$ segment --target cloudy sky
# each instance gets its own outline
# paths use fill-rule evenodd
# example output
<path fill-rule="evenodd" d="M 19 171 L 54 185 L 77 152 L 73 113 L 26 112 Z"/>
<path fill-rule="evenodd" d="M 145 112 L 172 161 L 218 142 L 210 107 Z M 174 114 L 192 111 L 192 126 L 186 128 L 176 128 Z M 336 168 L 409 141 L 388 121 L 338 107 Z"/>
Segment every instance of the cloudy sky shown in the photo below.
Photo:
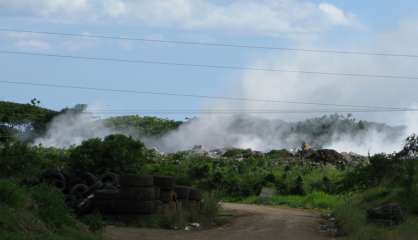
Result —
<path fill-rule="evenodd" d="M 12 29 L 83 34 L 96 34 L 149 39 L 222 43 L 308 49 L 330 49 L 408 54 L 418 54 L 418 2 L 411 0 L 398 2 L 386 0 L 354 1 L 332 0 L 327 1 L 305 0 L 96 0 L 0 0 L 0 29 Z M 299 101 L 362 105 L 397 106 L 412 107 L 418 102 L 416 95 L 418 84 L 416 80 L 326 76 L 270 72 L 243 71 L 227 69 L 211 69 L 126 63 L 104 62 L 0 54 L 1 80 L 149 91 Z M 0 31 L 0 51 L 19 51 L 55 54 L 200 64 L 276 68 L 303 71 L 418 76 L 418 58 L 327 54 L 323 53 L 289 52 L 274 50 L 210 47 L 155 43 L 135 41 L 69 37 Z M 99 92 L 71 89 L 56 89 L 0 83 L 0 100 L 27 102 L 35 96 L 41 100 L 43 106 L 59 109 L 79 103 L 86 103 L 108 109 L 192 109 L 215 108 L 254 109 L 306 109 L 308 106 L 258 103 L 222 103 L 201 99 Z M 356 114 L 360 118 L 383 121 L 395 124 L 402 124 L 402 115 L 391 113 Z M 166 117 L 182 119 L 190 113 Z M 278 116 L 287 119 L 298 119 L 300 116 Z"/>

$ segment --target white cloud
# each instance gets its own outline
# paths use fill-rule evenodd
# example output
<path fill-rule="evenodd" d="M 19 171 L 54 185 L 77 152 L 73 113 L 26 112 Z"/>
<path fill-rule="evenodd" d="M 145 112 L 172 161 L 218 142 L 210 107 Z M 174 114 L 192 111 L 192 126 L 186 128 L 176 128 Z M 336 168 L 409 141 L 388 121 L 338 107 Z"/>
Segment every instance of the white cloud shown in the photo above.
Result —
<path fill-rule="evenodd" d="M 128 10 L 127 6 L 124 2 L 116 0 L 109 0 L 105 2 L 104 7 L 104 12 L 111 17 L 116 18 L 120 17 L 126 14 L 127 14 Z"/>
<path fill-rule="evenodd" d="M 32 51 L 38 51 L 59 50 L 65 52 L 73 52 L 82 51 L 99 47 L 102 43 L 102 41 L 97 39 L 93 39 L 87 38 L 82 40 L 75 38 L 64 39 L 55 38 L 51 38 L 47 36 L 37 34 L 27 33 L 10 33 L 6 34 L 0 34 L 0 39 L 2 43 L 9 44 L 9 47 L 14 48 L 19 50 Z M 82 34 L 88 35 L 88 33 L 84 33 Z"/>
<path fill-rule="evenodd" d="M 22 33 L 10 33 L 6 34 L 3 34 L 4 39 L 12 40 L 12 43 L 14 47 L 20 50 L 30 50 L 28 51 L 35 50 L 41 50 L 39 51 L 46 50 L 50 50 L 51 46 L 48 41 L 41 38 L 34 37 L 32 34 Z"/>
<path fill-rule="evenodd" d="M 26 40 L 18 40 L 15 45 L 16 45 L 17 48 L 21 50 L 44 50 L 42 51 L 48 50 L 50 49 L 50 45 L 46 42 L 41 40 L 33 39 L 30 39 Z"/>
<path fill-rule="evenodd" d="M 348 14 L 347 14 L 342 10 L 331 4 L 327 3 L 321 3 L 320 5 L 319 3 L 319 8 L 328 18 L 331 22 L 332 24 L 341 25 L 349 25 L 353 23 L 353 17 Z"/>
<path fill-rule="evenodd" d="M 118 22 L 139 25 L 143 24 L 147 25 L 188 29 L 206 29 L 236 31 L 273 35 L 283 32 L 323 31 L 335 25 L 350 25 L 352 19 L 351 14 L 347 13 L 333 5 L 325 3 L 317 4 L 307 0 L 266 0 L 262 1 L 252 0 L 233 1 L 224 3 L 206 0 L 88 0 L 24 0 L 18 1 L 0 0 L 0 16 L 12 16 L 39 17 L 47 21 L 74 23 L 84 23 L 88 22 L 101 23 L 109 23 Z"/>

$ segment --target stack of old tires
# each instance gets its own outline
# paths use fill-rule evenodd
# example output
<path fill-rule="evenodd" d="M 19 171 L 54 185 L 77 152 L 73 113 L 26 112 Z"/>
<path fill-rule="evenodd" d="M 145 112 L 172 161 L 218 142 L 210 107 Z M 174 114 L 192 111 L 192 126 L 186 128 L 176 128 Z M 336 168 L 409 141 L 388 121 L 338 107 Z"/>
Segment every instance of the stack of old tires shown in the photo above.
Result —
<path fill-rule="evenodd" d="M 174 191 L 176 192 L 177 198 L 177 208 L 181 210 L 182 209 L 187 207 L 188 205 L 191 188 L 187 186 L 177 185 L 176 184 Z"/>
<path fill-rule="evenodd" d="M 200 208 L 200 204 L 202 200 L 202 195 L 200 190 L 195 188 L 191 188 L 190 194 L 189 197 L 189 207 L 196 208 Z"/>
<path fill-rule="evenodd" d="M 104 189 L 95 192 L 94 205 L 96 209 L 105 214 L 119 214 L 117 215 L 126 214 L 151 214 L 155 212 L 159 204 L 157 197 L 158 197 L 158 190 L 153 185 L 153 176 L 140 176 L 127 175 L 123 176 L 120 176 L 120 190 L 108 190 Z"/>
<path fill-rule="evenodd" d="M 199 208 L 202 197 L 200 190 L 192 187 L 177 185 L 175 188 L 175 193 L 176 191 L 177 197 L 178 205 L 183 207 L 181 208 Z"/>
<path fill-rule="evenodd" d="M 153 179 L 155 188 L 159 189 L 159 199 L 161 203 L 159 210 L 162 212 L 172 211 L 176 211 L 177 209 L 177 195 L 175 191 L 174 192 L 175 186 L 175 180 L 173 177 L 167 176 L 154 176 Z"/>
<path fill-rule="evenodd" d="M 66 205 L 74 210 L 78 214 L 85 214 L 91 212 L 91 199 L 92 193 L 98 189 L 102 188 L 102 183 L 96 176 L 91 173 L 82 171 L 67 172 L 56 169 L 51 169 L 42 173 L 39 178 L 39 183 L 48 184 L 54 186 L 63 192 L 65 196 L 65 201 Z"/>

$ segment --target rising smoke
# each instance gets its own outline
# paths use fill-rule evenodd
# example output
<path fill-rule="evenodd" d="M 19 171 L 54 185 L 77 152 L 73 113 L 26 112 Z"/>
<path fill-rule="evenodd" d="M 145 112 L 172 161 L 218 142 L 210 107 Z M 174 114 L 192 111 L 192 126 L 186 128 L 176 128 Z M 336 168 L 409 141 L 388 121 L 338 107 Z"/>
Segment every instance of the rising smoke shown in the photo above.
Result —
<path fill-rule="evenodd" d="M 81 144 L 84 140 L 92 138 L 103 138 L 111 134 L 120 133 L 105 126 L 104 122 L 97 119 L 93 114 L 86 110 L 87 111 L 79 112 L 69 111 L 55 117 L 50 123 L 46 133 L 43 137 L 37 138 L 34 142 L 35 145 L 40 145 L 48 147 L 67 148 L 72 146 Z"/>
<path fill-rule="evenodd" d="M 296 122 L 288 122 L 276 119 L 259 117 L 250 115 L 235 115 L 227 116 L 211 115 L 190 120 L 181 125 L 177 130 L 173 130 L 161 137 L 143 136 L 134 128 L 126 125 L 126 130 L 122 131 L 110 128 L 103 120 L 96 119 L 93 115 L 85 113 L 66 113 L 55 118 L 52 122 L 45 136 L 36 140 L 35 144 L 51 147 L 66 148 L 79 144 L 84 140 L 92 138 L 102 138 L 111 134 L 125 134 L 142 141 L 149 147 L 154 147 L 163 152 L 173 152 L 191 149 L 197 145 L 201 145 L 208 150 L 223 148 L 250 148 L 254 150 L 265 151 L 276 149 L 296 149 L 304 142 L 316 148 L 331 148 L 341 152 L 353 152 L 363 154 L 385 152 L 389 153 L 400 150 L 404 139 L 410 129 L 406 127 L 391 127 L 387 125 L 363 121 L 359 122 L 348 116 L 333 115 Z"/>
<path fill-rule="evenodd" d="M 165 152 L 170 152 L 189 149 L 196 145 L 201 145 L 209 149 L 235 147 L 265 151 L 281 148 L 295 148 L 302 142 L 307 142 L 317 147 L 332 148 L 340 151 L 355 152 L 363 154 L 382 152 L 389 153 L 400 149 L 407 135 L 418 132 L 417 112 L 404 113 L 396 112 L 389 113 L 359 113 L 354 115 L 358 119 L 388 123 L 392 125 L 401 125 L 405 127 L 392 127 L 376 124 L 370 124 L 360 131 L 356 125 L 348 126 L 346 121 L 330 118 L 313 123 L 302 119 L 318 116 L 318 114 L 304 115 L 232 115 L 228 116 L 208 115 L 186 122 L 178 129 L 168 133 L 158 139 L 140 136 L 137 132 L 127 130 L 125 134 L 137 137 L 151 147 L 156 147 Z M 399 78 L 359 78 L 275 72 L 254 72 L 244 72 L 239 84 L 231 94 L 245 98 L 266 99 L 280 99 L 298 101 L 380 106 L 413 106 L 416 102 L 416 89 L 418 89 L 418 82 Z M 418 75 L 417 59 L 393 57 L 325 54 L 308 54 L 291 52 L 259 57 L 263 60 L 255 61 L 253 65 L 282 69 L 347 73 L 367 73 L 372 74 L 414 76 Z M 118 132 L 108 128 L 100 121 L 93 120 L 91 115 L 84 114 L 62 115 L 54 119 L 45 137 L 35 141 L 46 146 L 65 147 L 79 143 L 87 138 L 101 137 Z M 377 36 L 370 41 L 359 45 L 359 41 L 351 38 L 352 45 L 345 48 L 369 51 L 373 49 L 389 49 L 393 52 L 408 53 L 415 45 L 418 39 L 417 21 L 410 23 L 403 23 L 396 32 Z M 222 108 L 247 109 L 324 110 L 317 107 L 298 105 L 282 105 L 275 103 L 245 102 L 208 105 L 216 109 Z M 308 43 L 299 40 L 297 47 L 330 49 L 332 45 L 317 39 Z M 299 130 L 298 125 L 306 126 Z M 337 45 L 334 49 L 342 49 Z M 344 110 L 334 108 L 330 110 Z"/>

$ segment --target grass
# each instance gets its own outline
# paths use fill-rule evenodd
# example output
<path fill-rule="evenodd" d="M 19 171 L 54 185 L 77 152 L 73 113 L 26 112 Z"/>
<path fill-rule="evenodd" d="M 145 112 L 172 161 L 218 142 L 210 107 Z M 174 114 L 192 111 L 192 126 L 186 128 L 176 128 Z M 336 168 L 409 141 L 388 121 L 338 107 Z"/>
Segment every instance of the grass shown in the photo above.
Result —
<path fill-rule="evenodd" d="M 344 238 L 348 240 L 372 240 L 376 239 L 381 240 L 414 240 L 418 239 L 418 216 L 412 212 L 409 211 L 407 205 L 409 201 L 405 200 L 405 196 L 400 188 L 380 187 L 371 188 L 363 192 L 354 193 L 347 196 L 333 209 L 333 213 L 338 221 L 339 226 L 349 235 Z M 405 209 L 406 217 L 406 221 L 397 226 L 387 227 L 368 222 L 366 214 L 366 209 L 390 202 L 399 202 Z"/>
<path fill-rule="evenodd" d="M 333 214 L 342 230 L 341 232 L 350 233 L 341 239 L 348 240 L 418 240 L 418 215 L 413 211 L 416 211 L 415 205 L 418 198 L 407 201 L 401 189 L 385 187 L 376 187 L 361 192 L 342 195 L 333 195 L 322 192 L 315 192 L 309 193 L 303 196 L 295 195 L 276 195 L 269 199 L 261 199 L 257 196 L 252 196 L 241 199 L 227 199 L 237 201 L 242 203 L 255 204 L 288 206 L 294 208 L 318 209 Z M 405 204 L 410 204 L 408 217 L 405 222 L 397 226 L 389 227 L 385 227 L 368 222 L 365 209 L 389 202 L 400 202 L 404 206 L 408 206 Z"/>
<path fill-rule="evenodd" d="M 63 195 L 57 190 L 51 187 L 42 185 L 32 188 L 23 187 L 11 180 L 0 180 L 0 239 L 9 240 L 50 240 L 68 240 L 72 239 L 89 240 L 97 240 L 102 239 L 100 235 L 89 231 L 88 227 L 77 220 L 70 210 L 65 207 Z"/>
<path fill-rule="evenodd" d="M 277 205 L 281 205 L 288 206 L 294 208 L 319 209 L 326 210 L 330 210 L 334 208 L 338 205 L 341 200 L 340 196 L 333 195 L 322 192 L 313 192 L 303 196 L 295 195 L 275 195 L 270 199 L 264 200 L 266 199 L 261 199 L 257 196 L 253 196 L 249 197 L 239 200 L 239 202 L 243 203 L 252 204 Z"/>

